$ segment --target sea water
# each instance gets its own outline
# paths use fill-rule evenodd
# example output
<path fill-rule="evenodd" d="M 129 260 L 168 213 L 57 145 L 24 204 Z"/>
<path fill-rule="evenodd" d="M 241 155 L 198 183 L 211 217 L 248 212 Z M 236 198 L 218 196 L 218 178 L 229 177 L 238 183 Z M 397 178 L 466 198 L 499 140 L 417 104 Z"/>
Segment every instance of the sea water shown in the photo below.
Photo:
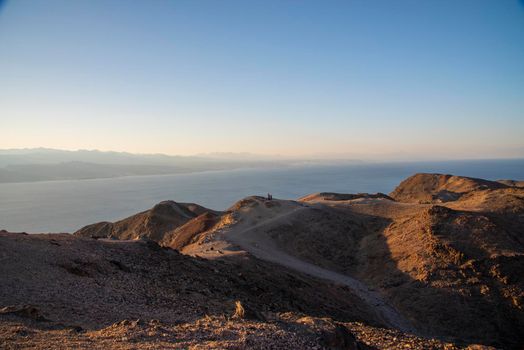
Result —
<path fill-rule="evenodd" d="M 100 221 L 114 221 L 147 209 L 163 200 L 173 200 L 181 202 L 193 202 L 217 210 L 224 210 L 238 200 L 250 195 L 265 195 L 270 192 L 276 198 L 294 199 L 313 192 L 339 192 L 343 193 L 378 192 L 389 193 L 405 178 L 417 172 L 436 172 L 495 180 L 500 179 L 511 179 L 524 180 L 524 159 L 511 160 L 491 160 L 363 164 L 320 166 L 316 165 L 263 169 L 242 169 L 223 171 L 212 171 L 188 174 L 126 177 L 103 179 L 0 184 L 0 229 L 16 232 L 73 232 L 85 225 Z"/>

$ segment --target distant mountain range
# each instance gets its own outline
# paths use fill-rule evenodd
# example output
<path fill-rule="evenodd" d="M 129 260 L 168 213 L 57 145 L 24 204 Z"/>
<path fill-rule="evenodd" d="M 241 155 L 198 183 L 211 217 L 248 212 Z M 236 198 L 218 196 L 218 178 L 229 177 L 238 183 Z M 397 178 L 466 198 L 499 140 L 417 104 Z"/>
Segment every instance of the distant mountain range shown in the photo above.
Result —
<path fill-rule="evenodd" d="M 69 162 L 79 162 L 103 164 L 146 165 L 157 165 L 194 164 L 200 162 L 216 162 L 216 158 L 224 159 L 232 162 L 240 159 L 244 161 L 255 160 L 260 160 L 260 157 L 246 153 L 213 153 L 194 156 L 184 156 L 160 154 L 137 154 L 125 152 L 104 151 L 94 150 L 78 150 L 74 151 L 44 148 L 30 148 L 28 149 L 0 149 L 0 167 L 4 167 L 9 165 L 26 164 L 53 164 Z"/>
<path fill-rule="evenodd" d="M 196 172 L 202 171 L 262 167 L 278 167 L 312 163 L 327 163 L 340 162 L 332 160 L 327 161 L 296 159 L 291 160 L 278 157 L 260 156 L 247 153 L 212 153 L 195 156 L 174 156 L 162 154 L 136 154 L 124 152 L 110 152 L 94 150 L 82 150 L 72 151 L 42 148 L 33 148 L 31 149 L 10 149 L 0 150 L 0 183 L 13 182 L 25 182 L 59 180 L 89 179 L 127 176 L 156 175 Z M 356 162 L 348 159 L 343 162 Z"/>
<path fill-rule="evenodd" d="M 86 150 L 70 151 L 40 148 L 35 149 L 22 149 L 0 150 L 0 182 L 18 182 L 75 179 L 88 179 L 126 176 L 172 174 L 212 170 L 217 170 L 258 166 L 267 166 L 276 165 L 274 161 L 264 160 L 249 160 L 244 154 L 239 160 L 232 157 L 171 156 L 162 154 L 136 154 L 120 152 L 104 152 L 96 150 Z"/>

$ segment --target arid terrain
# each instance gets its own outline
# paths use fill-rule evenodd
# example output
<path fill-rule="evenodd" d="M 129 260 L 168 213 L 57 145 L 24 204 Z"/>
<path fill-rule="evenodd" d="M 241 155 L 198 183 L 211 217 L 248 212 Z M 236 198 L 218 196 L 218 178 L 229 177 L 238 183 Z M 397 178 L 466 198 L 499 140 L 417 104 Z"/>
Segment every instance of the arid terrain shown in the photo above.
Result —
<path fill-rule="evenodd" d="M 523 181 L 510 180 L 492 181 L 440 174 L 417 174 L 405 180 L 390 194 L 365 194 L 314 193 L 295 200 L 246 197 L 222 213 L 192 203 L 162 202 L 150 209 L 116 222 L 100 222 L 85 227 L 72 234 L 32 234 L 0 232 L 0 348 L 16 349 L 25 348 L 208 349 L 478 349 L 487 348 L 522 349 L 524 344 L 524 191 Z"/>

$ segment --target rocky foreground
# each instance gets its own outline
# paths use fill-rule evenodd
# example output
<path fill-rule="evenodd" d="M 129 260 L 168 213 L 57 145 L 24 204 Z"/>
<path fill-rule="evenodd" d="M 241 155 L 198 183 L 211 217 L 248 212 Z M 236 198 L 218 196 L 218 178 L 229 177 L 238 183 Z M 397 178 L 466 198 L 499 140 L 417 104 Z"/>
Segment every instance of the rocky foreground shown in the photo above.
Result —
<path fill-rule="evenodd" d="M 141 348 L 294 349 L 442 349 L 495 347 L 521 349 L 524 342 L 524 191 L 521 182 L 507 180 L 496 182 L 441 174 L 417 174 L 405 180 L 390 194 L 353 194 L 319 193 L 306 196 L 296 201 L 247 197 L 222 213 L 193 204 L 165 201 L 151 209 L 114 223 L 104 222 L 85 227 L 74 234 L 31 234 L 0 232 L 0 348 L 97 348 L 137 349 Z"/>

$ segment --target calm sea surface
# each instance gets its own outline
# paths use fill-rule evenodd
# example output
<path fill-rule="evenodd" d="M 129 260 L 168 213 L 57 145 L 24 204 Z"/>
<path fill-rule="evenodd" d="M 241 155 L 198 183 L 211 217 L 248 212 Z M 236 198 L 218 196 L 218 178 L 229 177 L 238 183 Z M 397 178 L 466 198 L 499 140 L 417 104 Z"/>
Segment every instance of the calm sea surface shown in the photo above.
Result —
<path fill-rule="evenodd" d="M 518 160 L 500 160 L 399 163 L 332 166 L 310 166 L 275 169 L 252 169 L 206 172 L 191 174 L 129 177 L 106 179 L 0 184 L 0 229 L 30 232 L 72 232 L 85 225 L 104 220 L 113 221 L 149 208 L 160 201 L 170 199 L 182 202 L 193 202 L 218 210 L 225 209 L 241 198 L 250 195 L 264 195 L 269 192 L 277 198 L 294 199 L 313 192 L 325 191 L 351 193 L 362 192 L 390 192 L 403 179 L 417 172 L 435 172 L 491 179 L 524 179 L 524 159 Z"/>

